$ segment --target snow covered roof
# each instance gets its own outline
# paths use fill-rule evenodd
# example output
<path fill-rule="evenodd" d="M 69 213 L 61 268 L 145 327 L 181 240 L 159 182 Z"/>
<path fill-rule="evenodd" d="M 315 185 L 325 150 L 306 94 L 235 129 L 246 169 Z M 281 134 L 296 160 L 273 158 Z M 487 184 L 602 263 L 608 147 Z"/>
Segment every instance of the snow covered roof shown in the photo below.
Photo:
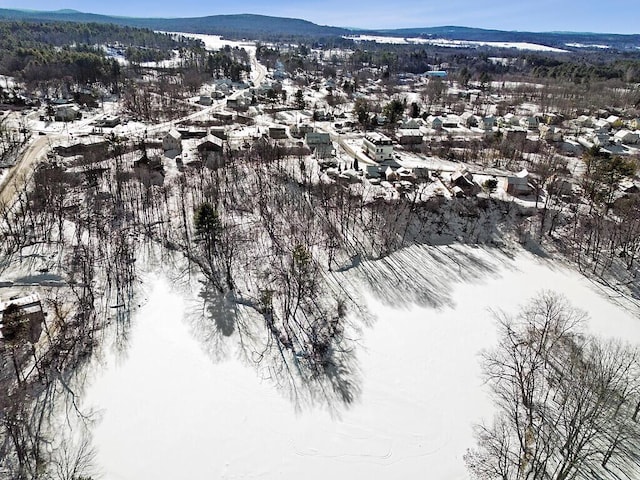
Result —
<path fill-rule="evenodd" d="M 223 144 L 223 140 L 216 136 L 209 133 L 199 145 L 198 148 L 200 150 L 205 149 L 211 146 L 215 146 L 221 148 L 222 148 Z"/>
<path fill-rule="evenodd" d="M 416 136 L 422 137 L 421 129 L 417 128 L 402 128 L 397 130 L 396 135 L 397 136 L 399 137 Z"/>
<path fill-rule="evenodd" d="M 0 312 L 4 312 L 9 305 L 14 305 L 20 307 L 25 307 L 29 306 L 33 304 L 40 304 L 40 299 L 39 295 L 35 293 L 31 293 L 31 294 L 21 297 L 7 300 L 0 302 Z"/>
<path fill-rule="evenodd" d="M 180 140 L 181 139 L 181 135 L 175 128 L 171 128 L 167 134 L 167 136 L 171 137 L 176 140 Z"/>

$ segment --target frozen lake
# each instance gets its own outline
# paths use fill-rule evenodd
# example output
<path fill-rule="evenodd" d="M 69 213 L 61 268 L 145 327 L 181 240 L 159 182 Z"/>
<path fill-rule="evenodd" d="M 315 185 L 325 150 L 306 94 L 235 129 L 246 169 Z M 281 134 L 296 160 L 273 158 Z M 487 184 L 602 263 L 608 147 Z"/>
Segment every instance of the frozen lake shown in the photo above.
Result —
<path fill-rule="evenodd" d="M 85 406 L 93 405 L 102 411 L 102 419 L 93 432 L 104 480 L 172 479 L 203 479 L 298 478 L 313 479 L 361 477 L 373 479 L 410 478 L 419 475 L 441 480 L 468 479 L 462 455 L 473 446 L 472 425 L 492 416 L 493 408 L 481 382 L 478 352 L 496 343 L 495 323 L 488 308 L 500 308 L 515 313 L 519 306 L 544 288 L 564 293 L 572 303 L 590 313 L 589 330 L 634 341 L 640 340 L 640 324 L 637 316 L 611 301 L 583 276 L 524 252 L 492 264 L 496 268 L 473 281 L 452 282 L 445 303 L 438 308 L 410 305 L 392 307 L 375 299 L 371 292 L 362 292 L 376 319 L 363 328 L 357 351 L 359 392 L 351 405 L 326 405 L 321 402 L 299 408 L 275 384 L 236 354 L 231 336 L 225 354 L 213 360 L 187 317 L 188 303 L 161 278 L 148 285 L 148 303 L 136 314 L 127 354 L 117 362 L 113 357 L 88 389 Z M 495 253 L 469 248 L 475 254 L 490 262 Z"/>

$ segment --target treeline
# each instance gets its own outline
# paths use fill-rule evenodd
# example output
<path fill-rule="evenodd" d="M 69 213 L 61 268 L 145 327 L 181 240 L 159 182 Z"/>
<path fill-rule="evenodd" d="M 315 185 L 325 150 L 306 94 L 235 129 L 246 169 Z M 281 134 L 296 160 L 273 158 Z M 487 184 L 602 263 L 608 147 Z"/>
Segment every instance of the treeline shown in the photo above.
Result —
<path fill-rule="evenodd" d="M 629 59 L 610 61 L 579 61 L 560 59 L 550 57 L 536 56 L 531 56 L 526 59 L 531 68 L 531 71 L 535 76 L 540 77 L 571 81 L 575 83 L 584 83 L 602 80 L 610 80 L 614 79 L 623 81 L 629 83 L 636 83 L 640 82 L 640 60 Z"/>
<path fill-rule="evenodd" d="M 7 55 L 0 64 L 0 70 L 4 74 L 18 76 L 29 83 L 43 81 L 47 81 L 69 77 L 79 84 L 93 83 L 99 81 L 106 83 L 112 70 L 111 65 L 116 60 L 108 60 L 102 51 L 85 46 L 76 48 L 66 47 L 61 49 L 47 48 L 30 48 L 18 49 L 11 55 Z"/>
<path fill-rule="evenodd" d="M 147 61 L 170 58 L 173 50 L 181 48 L 193 48 L 201 46 L 201 41 L 157 33 L 147 30 L 103 24 L 6 22 L 0 22 L 0 51 L 4 52 L 0 60 L 0 73 L 21 78 L 28 82 L 46 81 L 68 77 L 77 83 L 84 84 L 100 81 L 108 84 L 119 70 L 114 60 L 107 57 L 106 53 L 99 45 L 110 44 L 120 46 L 127 51 L 132 60 Z"/>
<path fill-rule="evenodd" d="M 12 51 L 19 47 L 62 46 L 77 44 L 95 45 L 100 44 L 117 44 L 125 46 L 134 46 L 167 50 L 188 46 L 197 46 L 203 43 L 199 40 L 159 33 L 146 29 L 120 26 L 109 24 L 61 22 L 30 22 L 0 21 L 0 49 Z"/>
<path fill-rule="evenodd" d="M 563 298 L 552 292 L 543 292 L 522 308 L 517 316 L 499 312 L 497 316 L 500 332 L 498 347 L 483 353 L 483 373 L 497 407 L 493 423 L 477 426 L 476 431 L 478 447 L 464 456 L 475 480 L 502 479 L 560 480 L 582 478 L 638 478 L 638 451 L 636 439 L 640 433 L 638 419 L 640 412 L 640 353 L 636 347 L 586 334 L 581 330 L 587 315 L 573 307 Z"/>
<path fill-rule="evenodd" d="M 374 42 L 355 42 L 344 38 L 350 45 L 325 45 L 311 44 L 311 48 L 329 48 L 348 47 L 353 51 L 347 56 L 332 56 L 329 60 L 330 64 L 352 74 L 367 69 L 376 69 L 390 75 L 409 73 L 420 74 L 435 67 L 447 70 L 454 78 L 462 75 L 463 83 L 471 79 L 479 80 L 483 74 L 491 77 L 532 75 L 539 78 L 556 79 L 581 84 L 599 81 L 616 80 L 628 83 L 640 83 L 640 58 L 635 54 L 612 52 L 594 52 L 574 53 L 539 52 L 533 53 L 492 47 L 470 48 L 451 48 L 428 45 L 381 44 Z M 302 44 L 295 48 L 263 48 L 259 51 L 260 57 L 269 64 L 279 58 L 286 66 L 293 63 L 299 68 L 303 68 L 309 60 L 318 54 Z"/>
<path fill-rule="evenodd" d="M 156 62 L 169 59 L 173 56 L 172 51 L 146 48 L 128 47 L 124 53 L 125 59 L 133 63 Z"/>

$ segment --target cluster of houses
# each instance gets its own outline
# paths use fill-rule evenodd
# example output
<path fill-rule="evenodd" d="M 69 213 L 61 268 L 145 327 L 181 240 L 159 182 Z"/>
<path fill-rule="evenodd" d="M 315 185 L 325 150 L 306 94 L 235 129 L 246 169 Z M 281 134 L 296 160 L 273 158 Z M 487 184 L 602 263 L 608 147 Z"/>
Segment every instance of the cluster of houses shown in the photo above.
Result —
<path fill-rule="evenodd" d="M 612 115 L 597 117 L 582 115 L 572 121 L 576 135 L 577 142 L 585 148 L 590 148 L 595 145 L 603 148 L 612 147 L 623 145 L 635 145 L 639 143 L 640 139 L 640 119 L 636 118 L 628 120 L 624 120 L 616 115 Z"/>
<path fill-rule="evenodd" d="M 635 149 L 640 143 L 640 118 L 624 120 L 615 115 L 608 115 L 603 117 L 581 116 L 573 120 L 567 120 L 561 115 L 552 113 L 523 115 L 519 116 L 509 113 L 503 116 L 490 116 L 476 115 L 470 112 L 465 112 L 460 115 L 451 114 L 443 115 L 430 115 L 425 118 L 412 118 L 399 122 L 395 131 L 395 142 L 405 147 L 421 145 L 426 137 L 439 132 L 457 134 L 474 134 L 482 136 L 493 136 L 500 132 L 504 139 L 516 142 L 523 141 L 528 138 L 554 143 L 562 153 L 579 154 L 585 149 L 598 146 L 613 153 L 624 154 L 629 150 L 625 146 Z M 381 145 L 369 141 L 362 149 L 372 158 L 378 160 Z"/>

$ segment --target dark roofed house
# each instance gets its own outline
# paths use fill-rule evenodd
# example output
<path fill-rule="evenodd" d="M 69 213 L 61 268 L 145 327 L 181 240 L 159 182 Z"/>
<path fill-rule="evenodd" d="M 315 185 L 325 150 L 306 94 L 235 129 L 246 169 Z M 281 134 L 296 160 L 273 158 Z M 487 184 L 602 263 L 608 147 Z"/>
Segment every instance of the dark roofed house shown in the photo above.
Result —
<path fill-rule="evenodd" d="M 411 128 L 409 129 L 398 129 L 396 133 L 396 138 L 399 144 L 404 145 L 419 145 L 423 143 L 423 136 L 420 130 L 416 128 Z"/>
<path fill-rule="evenodd" d="M 274 127 L 269 127 L 269 137 L 273 139 L 285 139 L 287 138 L 287 134 L 286 127 L 282 126 L 272 126 Z"/>
<path fill-rule="evenodd" d="M 224 150 L 224 141 L 215 135 L 209 134 L 204 139 L 197 147 L 199 153 L 206 167 L 214 169 L 222 166 L 222 154 Z"/>
<path fill-rule="evenodd" d="M 479 190 L 478 184 L 474 181 L 473 176 L 466 168 L 458 170 L 451 174 L 451 185 L 460 189 L 466 194 L 470 194 L 474 193 Z"/>
<path fill-rule="evenodd" d="M 224 126 L 218 126 L 214 127 L 210 127 L 209 132 L 210 134 L 219 138 L 222 140 L 227 140 L 228 136 L 226 130 Z"/>
<path fill-rule="evenodd" d="M 319 132 L 308 132 L 305 136 L 305 142 L 314 154 L 316 158 L 321 158 L 323 159 L 332 156 L 333 152 L 333 145 L 329 133 Z"/>

